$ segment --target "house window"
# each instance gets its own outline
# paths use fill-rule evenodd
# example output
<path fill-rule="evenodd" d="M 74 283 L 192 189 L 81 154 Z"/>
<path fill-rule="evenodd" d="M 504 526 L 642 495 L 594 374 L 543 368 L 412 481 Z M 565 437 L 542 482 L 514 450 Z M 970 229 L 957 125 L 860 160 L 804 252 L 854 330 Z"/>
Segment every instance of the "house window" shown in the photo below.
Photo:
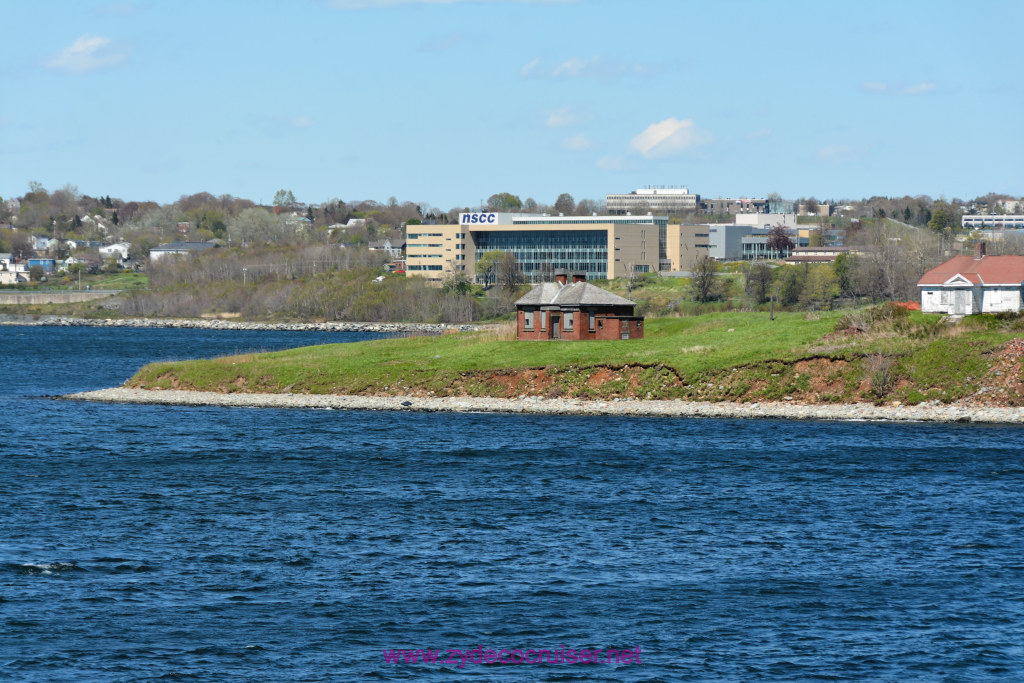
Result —
<path fill-rule="evenodd" d="M 596 316 L 594 311 L 590 311 L 588 315 L 589 319 L 589 331 L 594 333 L 595 329 L 595 320 Z"/>
<path fill-rule="evenodd" d="M 566 312 L 563 318 L 563 326 L 564 330 L 569 331 L 573 331 L 574 319 L 575 315 L 574 312 Z"/>
<path fill-rule="evenodd" d="M 540 312 L 541 330 L 547 330 L 547 317 L 546 312 L 542 311 Z"/>
<path fill-rule="evenodd" d="M 534 311 L 528 310 L 524 312 L 524 329 L 528 330 L 532 330 L 534 325 Z"/>

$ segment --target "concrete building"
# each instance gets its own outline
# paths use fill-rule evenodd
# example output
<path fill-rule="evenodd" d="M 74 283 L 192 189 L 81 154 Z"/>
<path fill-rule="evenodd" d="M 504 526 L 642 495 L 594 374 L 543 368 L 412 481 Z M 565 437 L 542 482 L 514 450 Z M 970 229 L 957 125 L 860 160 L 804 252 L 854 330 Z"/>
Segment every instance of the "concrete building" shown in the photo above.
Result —
<path fill-rule="evenodd" d="M 606 194 L 606 209 L 609 215 L 624 215 L 628 214 L 639 215 L 650 213 L 661 215 L 676 215 L 697 210 L 700 199 L 699 195 L 689 193 L 688 188 L 684 187 L 672 188 L 655 188 L 651 187 L 636 190 L 627 194 Z"/>
<path fill-rule="evenodd" d="M 643 317 L 634 315 L 636 303 L 586 282 L 583 274 L 575 272 L 569 285 L 566 271 L 557 271 L 555 281 L 535 285 L 531 291 L 516 301 L 517 315 L 517 340 L 533 340 L 638 339 L 643 337 Z"/>
<path fill-rule="evenodd" d="M 689 271 L 699 258 L 709 256 L 709 225 L 699 224 L 670 224 L 667 229 L 666 256 L 670 263 L 669 270 L 674 272 Z"/>
<path fill-rule="evenodd" d="M 770 228 L 778 225 L 782 225 L 788 229 L 794 231 L 798 229 L 797 215 L 793 213 L 746 213 L 744 214 L 737 214 L 734 219 L 734 223 L 738 225 L 745 225 L 758 228 Z"/>
<path fill-rule="evenodd" d="M 702 199 L 700 205 L 704 214 L 734 214 L 757 213 L 767 213 L 769 209 L 769 203 L 767 199 L 729 198 L 719 198 L 715 199 Z"/>
<path fill-rule="evenodd" d="M 1024 256 L 987 256 L 984 241 L 976 245 L 975 256 L 965 255 L 957 256 L 930 270 L 920 279 L 918 285 L 921 290 L 921 310 L 926 313 L 943 313 L 951 315 L 969 315 L 981 313 L 1018 312 L 1024 310 L 1021 293 L 1024 286 Z"/>
<path fill-rule="evenodd" d="M 663 216 L 552 216 L 490 212 L 461 213 L 458 225 L 421 225 L 408 227 L 406 244 L 407 276 L 420 276 L 439 283 L 451 272 L 462 271 L 473 281 L 479 280 L 475 264 L 488 251 L 496 250 L 513 253 L 529 282 L 541 282 L 550 278 L 554 271 L 563 270 L 583 273 L 587 279 L 611 279 L 624 276 L 631 272 L 656 272 L 670 269 L 670 261 L 665 255 L 669 221 Z"/>
<path fill-rule="evenodd" d="M 982 215 L 962 215 L 962 227 L 966 230 L 999 229 L 1020 229 L 1024 228 L 1024 214 L 986 214 Z"/>
<path fill-rule="evenodd" d="M 184 256 L 195 255 L 202 251 L 217 246 L 212 242 L 175 242 L 160 245 L 149 250 L 150 261 L 155 261 L 170 256 Z"/>

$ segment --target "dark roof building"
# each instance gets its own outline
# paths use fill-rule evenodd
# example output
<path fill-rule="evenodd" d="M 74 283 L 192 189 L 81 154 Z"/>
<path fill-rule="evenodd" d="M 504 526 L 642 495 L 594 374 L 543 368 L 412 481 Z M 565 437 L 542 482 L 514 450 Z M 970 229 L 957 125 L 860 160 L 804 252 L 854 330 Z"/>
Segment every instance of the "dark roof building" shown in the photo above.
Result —
<path fill-rule="evenodd" d="M 516 302 L 517 314 L 517 339 L 524 340 L 557 339 L 564 340 L 603 339 L 643 338 L 643 316 L 634 316 L 635 302 L 619 296 L 586 282 L 584 274 L 576 273 L 570 285 L 566 271 L 556 272 L 555 282 L 538 284 Z"/>

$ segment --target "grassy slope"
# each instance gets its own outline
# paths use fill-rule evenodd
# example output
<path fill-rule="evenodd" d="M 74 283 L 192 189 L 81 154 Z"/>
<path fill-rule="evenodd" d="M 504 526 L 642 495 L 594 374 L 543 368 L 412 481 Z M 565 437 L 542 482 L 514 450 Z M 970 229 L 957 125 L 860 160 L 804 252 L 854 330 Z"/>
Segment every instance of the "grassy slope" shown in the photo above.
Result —
<path fill-rule="evenodd" d="M 956 400 L 972 394 L 992 363 L 992 353 L 1015 336 L 1011 331 L 982 326 L 914 337 L 906 332 L 850 337 L 831 335 L 839 313 L 827 313 L 808 321 L 802 314 L 784 313 L 771 322 L 767 315 L 735 312 L 685 318 L 648 320 L 644 340 L 570 343 L 501 341 L 486 333 L 422 337 L 314 347 L 209 360 L 146 365 L 130 382 L 131 386 L 229 391 L 362 394 L 377 393 L 501 396 L 535 394 L 606 398 L 622 396 L 716 400 L 777 400 L 788 396 L 811 402 L 866 400 Z M 1014 403 L 1024 388 L 1014 384 L 1008 401 Z"/>

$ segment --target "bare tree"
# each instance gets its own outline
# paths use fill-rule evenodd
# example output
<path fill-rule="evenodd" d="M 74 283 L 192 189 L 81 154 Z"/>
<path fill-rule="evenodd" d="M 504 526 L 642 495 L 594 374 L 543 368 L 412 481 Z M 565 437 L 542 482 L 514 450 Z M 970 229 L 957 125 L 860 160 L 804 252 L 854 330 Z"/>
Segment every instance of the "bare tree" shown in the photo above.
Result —
<path fill-rule="evenodd" d="M 554 205 L 554 210 L 559 213 L 563 214 L 567 216 L 575 214 L 576 205 L 575 201 L 571 194 L 567 193 L 562 193 L 557 199 Z"/>
<path fill-rule="evenodd" d="M 767 264 L 763 263 L 753 263 L 746 272 L 745 283 L 745 290 L 748 296 L 757 304 L 763 303 L 767 301 L 771 292 L 772 276 L 771 270 Z"/>
<path fill-rule="evenodd" d="M 691 294 L 694 299 L 701 303 L 717 300 L 721 295 L 721 289 L 718 274 L 720 270 L 720 265 L 717 261 L 706 256 L 702 256 L 694 263 L 691 273 Z"/>
<path fill-rule="evenodd" d="M 505 252 L 496 264 L 496 281 L 499 286 L 508 291 L 512 292 L 518 289 L 521 285 L 525 283 L 525 275 L 519 266 L 518 262 L 513 253 L 509 252 Z"/>

